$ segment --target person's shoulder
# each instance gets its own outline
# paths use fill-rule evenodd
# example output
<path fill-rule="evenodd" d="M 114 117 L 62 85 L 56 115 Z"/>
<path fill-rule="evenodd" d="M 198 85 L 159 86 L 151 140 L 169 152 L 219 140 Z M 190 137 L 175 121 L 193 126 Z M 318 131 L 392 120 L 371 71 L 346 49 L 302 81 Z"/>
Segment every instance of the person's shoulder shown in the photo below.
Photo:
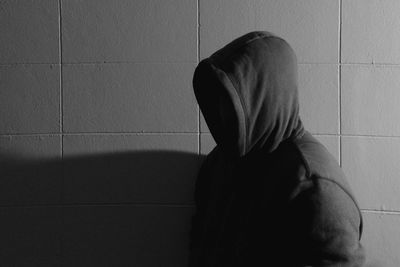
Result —
<path fill-rule="evenodd" d="M 358 204 L 355 198 L 346 176 L 335 157 L 328 151 L 326 147 L 310 134 L 306 133 L 303 137 L 295 141 L 295 144 L 301 156 L 306 167 L 305 180 L 308 181 L 308 188 L 312 187 L 314 191 L 331 198 L 337 196 L 342 196 L 346 195 L 351 202 L 358 208 Z"/>
<path fill-rule="evenodd" d="M 354 195 L 349 184 L 346 176 L 335 157 L 329 152 L 327 148 L 308 132 L 302 137 L 294 142 L 303 160 L 306 170 L 306 179 L 316 185 L 321 184 L 329 184 L 332 188 L 341 189 L 354 200 Z"/>
<path fill-rule="evenodd" d="M 310 133 L 306 132 L 301 138 L 297 139 L 293 142 L 300 154 L 306 167 L 308 177 L 322 177 L 326 179 L 331 179 L 342 184 L 342 180 L 345 184 L 345 175 L 334 156 L 330 153 L 326 147 L 314 137 Z"/>

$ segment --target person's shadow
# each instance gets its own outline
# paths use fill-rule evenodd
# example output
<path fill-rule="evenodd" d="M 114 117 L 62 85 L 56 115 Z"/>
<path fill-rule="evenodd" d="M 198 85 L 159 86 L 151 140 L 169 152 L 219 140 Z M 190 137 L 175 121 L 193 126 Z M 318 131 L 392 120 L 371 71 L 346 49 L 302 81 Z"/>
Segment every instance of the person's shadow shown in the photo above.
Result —
<path fill-rule="evenodd" d="M 191 153 L 168 151 L 139 151 L 130 153 L 119 153 L 89 156 L 69 157 L 59 160 L 23 161 L 0 155 L 0 244 L 0 266 L 166 266 L 186 266 L 188 258 L 188 251 L 190 224 L 194 209 L 193 196 L 196 176 L 204 156 Z"/>

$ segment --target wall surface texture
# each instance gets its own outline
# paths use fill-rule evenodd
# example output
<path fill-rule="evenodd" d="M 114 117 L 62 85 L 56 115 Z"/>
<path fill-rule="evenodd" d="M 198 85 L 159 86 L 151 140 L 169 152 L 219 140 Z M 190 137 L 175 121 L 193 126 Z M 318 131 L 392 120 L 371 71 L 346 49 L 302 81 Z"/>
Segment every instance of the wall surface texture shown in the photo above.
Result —
<path fill-rule="evenodd" d="M 193 201 L 194 181 L 201 161 L 215 144 L 199 111 L 191 86 L 193 71 L 199 61 L 238 36 L 253 30 L 267 30 L 281 36 L 292 45 L 298 56 L 301 115 L 307 129 L 323 142 L 342 165 L 362 209 L 365 223 L 363 241 L 373 266 L 400 267 L 400 163 L 400 0 L 97 0 L 0 0 L 0 266 L 95 266 L 182 267 L 186 265 L 190 220 L 194 210 Z"/>

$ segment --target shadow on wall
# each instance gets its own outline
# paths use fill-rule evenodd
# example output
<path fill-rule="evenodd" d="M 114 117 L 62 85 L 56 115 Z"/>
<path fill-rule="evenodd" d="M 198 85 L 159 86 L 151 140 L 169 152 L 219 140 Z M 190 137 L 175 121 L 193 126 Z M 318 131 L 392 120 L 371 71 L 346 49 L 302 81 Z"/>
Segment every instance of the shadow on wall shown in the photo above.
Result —
<path fill-rule="evenodd" d="M 0 265 L 21 266 L 35 265 L 50 266 L 186 266 L 188 254 L 190 223 L 194 210 L 193 196 L 195 180 L 199 168 L 204 157 L 191 153 L 167 151 L 138 151 L 130 153 L 118 153 L 90 156 L 67 157 L 62 160 L 23 160 L 0 155 L 0 219 L 2 226 L 0 230 Z"/>

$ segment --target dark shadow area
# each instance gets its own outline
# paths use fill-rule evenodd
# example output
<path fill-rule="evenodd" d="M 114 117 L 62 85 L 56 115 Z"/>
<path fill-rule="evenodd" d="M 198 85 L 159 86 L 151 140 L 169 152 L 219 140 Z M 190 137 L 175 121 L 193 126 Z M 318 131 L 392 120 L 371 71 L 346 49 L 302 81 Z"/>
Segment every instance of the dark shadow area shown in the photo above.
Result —
<path fill-rule="evenodd" d="M 137 152 L 124 153 L 102 154 L 72 157 L 64 157 L 64 159 L 38 160 L 15 159 L 0 155 L 0 206 L 52 204 L 99 203 L 158 203 L 185 204 L 192 203 L 194 185 L 194 181 L 203 158 L 204 157 L 193 153 L 166 151 L 135 151 Z"/>
<path fill-rule="evenodd" d="M 175 266 L 187 266 L 189 237 L 191 217 L 194 211 L 193 195 L 196 176 L 204 156 L 191 153 L 168 151 L 136 151 L 138 152 L 82 156 L 48 160 L 36 160 L 32 161 L 0 156 L 0 236 L 0 266 Z"/>

